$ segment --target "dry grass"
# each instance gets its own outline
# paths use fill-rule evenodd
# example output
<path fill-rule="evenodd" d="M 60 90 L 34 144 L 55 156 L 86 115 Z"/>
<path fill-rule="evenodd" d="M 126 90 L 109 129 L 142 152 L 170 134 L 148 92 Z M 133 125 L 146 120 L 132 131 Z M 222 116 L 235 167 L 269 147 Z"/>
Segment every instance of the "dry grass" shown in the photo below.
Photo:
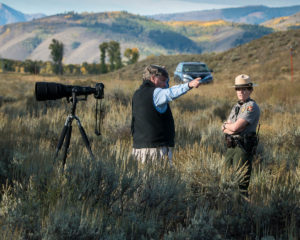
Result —
<path fill-rule="evenodd" d="M 294 82 L 290 78 L 288 45 L 299 41 L 299 30 L 268 36 L 264 38 L 220 54 L 161 56 L 147 59 L 113 73 L 97 76 L 40 76 L 0 73 L 0 177 L 1 191 L 0 214 L 0 233 L 3 239 L 287 239 L 299 239 L 300 219 L 300 126 L 300 89 L 299 46 L 295 44 L 294 61 Z M 130 156 L 132 144 L 130 133 L 131 109 L 131 97 L 140 84 L 141 72 L 148 63 L 164 64 L 171 74 L 179 61 L 200 61 L 207 63 L 214 70 L 214 84 L 199 87 L 171 103 L 176 127 L 176 146 L 174 152 L 174 168 L 170 168 L 163 163 L 141 166 Z M 250 197 L 247 202 L 239 194 L 238 185 L 244 171 L 226 170 L 223 164 L 225 148 L 220 127 L 236 100 L 235 92 L 232 87 L 234 77 L 242 72 L 250 75 L 259 86 L 254 89 L 253 97 L 261 108 L 260 142 L 255 160 L 249 188 Z M 58 82 L 64 84 L 93 86 L 98 82 L 105 83 L 105 97 L 101 104 L 105 110 L 101 137 L 94 134 L 94 117 L 95 99 L 90 95 L 87 101 L 77 103 L 77 114 L 88 135 L 96 161 L 91 161 L 74 122 L 69 154 L 64 174 L 62 171 L 62 156 L 53 161 L 55 149 L 66 118 L 71 106 L 64 100 L 37 102 L 34 97 L 34 84 L 38 81 Z"/>
<path fill-rule="evenodd" d="M 0 214 L 0 232 L 2 239 L 205 239 L 299 239 L 300 219 L 300 126 L 300 64 L 299 51 L 300 31 L 296 30 L 272 35 L 220 54 L 161 56 L 150 58 L 109 74 L 97 76 L 40 76 L 0 73 L 0 177 L 1 191 Z M 130 156 L 132 144 L 130 133 L 131 109 L 131 97 L 139 85 L 142 71 L 146 65 L 152 63 L 165 65 L 171 74 L 171 85 L 174 67 L 181 61 L 204 61 L 214 70 L 214 84 L 204 85 L 171 103 L 176 127 L 176 146 L 174 152 L 174 168 L 169 168 L 165 163 L 140 165 Z M 220 127 L 236 100 L 235 92 L 232 87 L 234 77 L 242 73 L 249 74 L 259 86 L 254 89 L 253 97 L 261 108 L 260 142 L 255 160 L 249 188 L 250 198 L 246 201 L 241 196 L 237 188 L 244 172 L 224 169 L 224 157 L 225 148 Z M 54 152 L 70 106 L 64 99 L 37 103 L 33 95 L 36 81 L 44 81 L 86 86 L 93 86 L 98 82 L 105 83 L 105 97 L 102 104 L 105 109 L 101 137 L 94 134 L 94 115 L 95 99 L 90 95 L 87 101 L 78 103 L 77 114 L 88 135 L 96 161 L 91 161 L 74 122 L 69 154 L 64 173 L 62 173 L 62 154 L 54 161 Z M 294 82 L 290 77 L 290 45 L 294 45 Z"/>
<path fill-rule="evenodd" d="M 171 103 L 176 126 L 176 145 L 174 155 L 174 168 L 170 170 L 167 166 L 153 165 L 139 166 L 130 156 L 132 143 L 130 133 L 131 109 L 131 96 L 141 82 L 104 76 L 66 77 L 36 76 L 12 74 L 0 74 L 0 135 L 2 200 L 0 205 L 1 223 L 0 231 L 4 239 L 147 239 L 252 239 L 266 237 L 278 239 L 299 239 L 300 211 L 299 167 L 300 131 L 299 124 L 300 116 L 300 79 L 296 77 L 294 82 L 260 80 L 253 94 L 262 111 L 260 135 L 261 139 L 250 185 L 250 202 L 244 201 L 238 190 L 238 184 L 242 179 L 242 172 L 225 170 L 223 160 L 225 149 L 220 126 L 235 101 L 235 93 L 228 73 L 215 73 L 215 84 L 202 86 Z M 105 98 L 102 103 L 105 111 L 101 137 L 94 136 L 94 113 L 95 99 L 90 95 L 87 102 L 78 102 L 77 114 L 91 142 L 96 161 L 91 162 L 75 123 L 73 127 L 70 149 L 65 172 L 61 174 L 61 155 L 54 163 L 53 158 L 57 142 L 70 106 L 63 100 L 36 102 L 33 95 L 35 81 L 50 81 L 87 86 L 93 86 L 97 82 L 103 82 L 105 86 Z"/>

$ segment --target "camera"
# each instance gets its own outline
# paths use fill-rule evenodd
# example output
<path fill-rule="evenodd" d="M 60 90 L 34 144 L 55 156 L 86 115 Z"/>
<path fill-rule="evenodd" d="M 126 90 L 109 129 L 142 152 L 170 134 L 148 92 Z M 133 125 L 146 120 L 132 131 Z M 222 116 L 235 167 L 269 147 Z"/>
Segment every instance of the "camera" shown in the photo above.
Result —
<path fill-rule="evenodd" d="M 72 97 L 73 92 L 74 93 L 78 96 L 82 95 L 86 96 L 92 94 L 94 94 L 95 99 L 103 99 L 104 97 L 104 84 L 102 83 L 97 83 L 94 88 L 92 87 L 87 87 L 68 85 L 61 84 L 53 82 L 36 82 L 35 87 L 35 96 L 37 101 L 41 101 L 52 100 L 60 99 L 65 97 L 67 98 Z"/>
<path fill-rule="evenodd" d="M 36 82 L 35 87 L 35 96 L 37 101 L 55 100 L 60 99 L 66 97 L 68 102 L 72 104 L 71 112 L 68 116 L 60 136 L 58 144 L 56 149 L 55 158 L 56 159 L 60 150 L 64 142 L 63 164 L 62 166 L 64 170 L 70 142 L 72 129 L 72 121 L 75 119 L 86 148 L 88 151 L 92 160 L 96 159 L 95 158 L 91 149 L 90 143 L 84 129 L 81 124 L 79 118 L 75 115 L 77 103 L 79 101 L 86 100 L 88 95 L 93 94 L 96 99 L 95 118 L 95 133 L 97 136 L 101 135 L 100 131 L 101 115 L 101 101 L 97 101 L 104 98 L 104 83 L 96 83 L 95 87 L 87 87 L 68 85 L 61 84 L 53 82 Z M 79 99 L 77 97 L 82 95 L 86 97 Z M 98 102 L 100 102 L 100 107 L 98 110 Z M 69 100 L 70 96 L 72 101 Z"/>

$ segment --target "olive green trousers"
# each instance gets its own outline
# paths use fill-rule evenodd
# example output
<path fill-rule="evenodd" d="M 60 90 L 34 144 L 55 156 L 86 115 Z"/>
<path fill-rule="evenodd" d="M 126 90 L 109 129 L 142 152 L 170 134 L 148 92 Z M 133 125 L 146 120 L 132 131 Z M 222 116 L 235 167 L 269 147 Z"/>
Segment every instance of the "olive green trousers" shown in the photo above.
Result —
<path fill-rule="evenodd" d="M 245 176 L 243 180 L 239 185 L 239 190 L 240 188 L 241 192 L 248 196 L 248 188 L 250 181 L 251 172 L 252 170 L 252 166 L 253 154 L 246 153 L 243 149 L 237 146 L 234 148 L 227 148 L 227 150 L 225 156 L 225 161 L 226 167 L 230 168 L 231 167 L 237 168 L 237 169 L 245 165 L 247 169 Z"/>

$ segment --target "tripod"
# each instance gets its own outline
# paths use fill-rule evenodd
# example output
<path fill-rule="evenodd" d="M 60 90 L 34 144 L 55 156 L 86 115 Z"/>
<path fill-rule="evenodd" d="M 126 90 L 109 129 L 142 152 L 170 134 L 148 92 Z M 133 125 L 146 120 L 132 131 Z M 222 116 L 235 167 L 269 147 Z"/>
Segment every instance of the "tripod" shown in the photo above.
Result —
<path fill-rule="evenodd" d="M 61 148 L 65 140 L 63 156 L 63 171 L 66 161 L 66 160 L 68 153 L 70 142 L 72 130 L 72 121 L 75 119 L 77 122 L 78 127 L 85 145 L 89 153 L 92 160 L 94 160 L 95 159 L 90 146 L 90 143 L 84 129 L 81 124 L 80 120 L 79 119 L 75 114 L 77 102 L 80 100 L 86 100 L 86 98 L 84 99 L 77 99 L 76 92 L 76 88 L 75 86 L 72 90 L 72 100 L 71 98 L 72 104 L 71 112 L 68 116 L 65 122 L 65 124 L 61 133 L 58 144 L 56 150 L 55 158 L 53 159 L 56 159 Z"/>

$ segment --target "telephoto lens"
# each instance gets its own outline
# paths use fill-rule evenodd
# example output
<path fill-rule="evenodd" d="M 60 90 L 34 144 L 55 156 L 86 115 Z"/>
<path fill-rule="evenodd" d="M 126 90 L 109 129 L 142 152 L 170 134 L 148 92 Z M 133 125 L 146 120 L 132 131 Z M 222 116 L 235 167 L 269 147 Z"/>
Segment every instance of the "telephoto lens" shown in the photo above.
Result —
<path fill-rule="evenodd" d="M 71 97 L 73 92 L 77 95 L 75 96 L 94 94 L 95 98 L 99 99 L 103 98 L 104 94 L 104 85 L 101 83 L 97 83 L 95 88 L 89 87 L 85 87 L 69 85 L 65 85 L 53 82 L 36 82 L 35 87 L 35 92 L 36 100 L 38 101 L 53 100 L 60 99 L 64 97 Z"/>
<path fill-rule="evenodd" d="M 35 93 L 36 99 L 37 101 L 54 100 L 59 99 L 65 97 L 71 97 L 72 95 L 72 86 L 60 84 L 53 82 L 36 82 L 35 89 Z"/>

